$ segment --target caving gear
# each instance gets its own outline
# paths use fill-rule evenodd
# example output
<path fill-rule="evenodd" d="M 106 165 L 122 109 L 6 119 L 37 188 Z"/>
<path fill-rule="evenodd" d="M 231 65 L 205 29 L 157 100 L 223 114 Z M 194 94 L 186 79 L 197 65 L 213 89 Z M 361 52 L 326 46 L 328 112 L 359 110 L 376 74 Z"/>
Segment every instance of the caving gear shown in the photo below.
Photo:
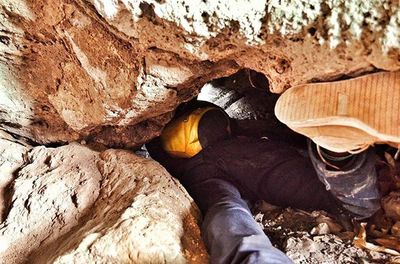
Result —
<path fill-rule="evenodd" d="M 161 140 L 162 146 L 165 152 L 174 157 L 185 158 L 191 158 L 200 152 L 200 151 L 216 142 L 225 139 L 230 136 L 229 116 L 221 109 L 217 107 L 210 106 L 206 107 L 198 108 L 182 115 L 172 121 L 166 126 L 161 135 Z"/>
<path fill-rule="evenodd" d="M 278 99 L 275 109 L 275 113 L 278 119 L 293 130 L 310 138 L 318 145 L 326 149 L 337 152 L 361 152 L 375 143 L 386 143 L 395 147 L 400 146 L 400 71 L 395 72 L 382 72 L 342 81 L 323 83 L 317 83 L 301 85 L 289 89 Z"/>

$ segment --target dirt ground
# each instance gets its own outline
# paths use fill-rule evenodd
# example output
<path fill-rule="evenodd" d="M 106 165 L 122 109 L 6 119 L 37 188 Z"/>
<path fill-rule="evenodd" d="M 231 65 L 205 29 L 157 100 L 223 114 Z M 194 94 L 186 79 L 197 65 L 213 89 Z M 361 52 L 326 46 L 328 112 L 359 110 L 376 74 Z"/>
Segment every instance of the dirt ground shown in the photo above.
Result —
<path fill-rule="evenodd" d="M 352 231 L 345 231 L 341 225 L 332 218 L 327 216 L 325 212 L 321 211 L 307 212 L 288 208 L 284 209 L 278 208 L 269 208 L 264 204 L 259 208 L 255 209 L 254 216 L 257 221 L 263 228 L 265 233 L 271 240 L 273 244 L 284 252 L 296 263 L 318 264 L 323 263 L 400 263 L 400 258 L 395 255 L 361 248 L 354 245 L 354 238 L 357 234 Z"/>

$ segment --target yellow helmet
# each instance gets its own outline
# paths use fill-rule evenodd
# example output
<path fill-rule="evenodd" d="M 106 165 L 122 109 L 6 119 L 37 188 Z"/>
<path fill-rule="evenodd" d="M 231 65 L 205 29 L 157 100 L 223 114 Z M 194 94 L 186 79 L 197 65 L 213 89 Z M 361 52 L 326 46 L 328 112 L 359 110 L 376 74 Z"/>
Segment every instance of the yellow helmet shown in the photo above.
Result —
<path fill-rule="evenodd" d="M 201 150 L 209 145 L 230 135 L 229 118 L 223 110 L 217 107 L 204 107 L 202 108 L 198 108 L 191 112 L 185 114 L 172 121 L 166 126 L 161 135 L 161 141 L 163 149 L 170 155 L 174 157 L 185 158 L 190 158 L 198 154 Z M 208 117 L 208 122 L 204 122 L 205 117 L 206 112 Z"/>

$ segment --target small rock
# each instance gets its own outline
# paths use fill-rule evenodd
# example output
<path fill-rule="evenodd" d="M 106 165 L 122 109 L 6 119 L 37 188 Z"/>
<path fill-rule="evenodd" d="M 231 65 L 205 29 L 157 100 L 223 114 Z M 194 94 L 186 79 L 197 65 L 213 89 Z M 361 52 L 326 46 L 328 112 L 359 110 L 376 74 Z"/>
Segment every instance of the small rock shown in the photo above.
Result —
<path fill-rule="evenodd" d="M 328 224 L 326 223 L 319 223 L 321 224 L 317 224 L 319 225 L 315 227 L 310 231 L 310 234 L 315 235 L 323 235 L 328 234 L 330 233 L 330 229 Z"/>

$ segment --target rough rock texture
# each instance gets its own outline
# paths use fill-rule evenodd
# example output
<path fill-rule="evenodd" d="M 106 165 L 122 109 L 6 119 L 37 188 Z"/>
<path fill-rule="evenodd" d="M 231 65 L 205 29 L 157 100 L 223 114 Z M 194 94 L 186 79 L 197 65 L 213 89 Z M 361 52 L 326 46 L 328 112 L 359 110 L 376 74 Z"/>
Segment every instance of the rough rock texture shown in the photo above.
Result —
<path fill-rule="evenodd" d="M 24 157 L 28 151 L 29 148 L 25 146 L 15 142 L 13 140 L 8 134 L 0 132 L 0 223 L 4 220 L 5 213 L 6 213 L 9 201 L 10 193 L 10 188 L 8 188 L 15 178 L 15 174 L 20 167 L 24 164 Z"/>
<path fill-rule="evenodd" d="M 369 263 L 398 263 L 399 257 L 371 250 L 365 250 L 355 247 L 352 242 L 355 234 L 350 231 L 345 231 L 341 224 L 322 211 L 307 212 L 289 208 L 283 209 L 268 204 L 264 202 L 255 209 L 255 219 L 264 228 L 264 232 L 271 238 L 273 244 L 284 252 L 294 263 L 303 264 L 315 264 L 324 263 L 328 264 Z"/>
<path fill-rule="evenodd" d="M 382 200 L 382 207 L 384 210 L 386 215 L 394 220 L 399 221 L 400 221 L 400 193 L 399 191 L 397 192 L 392 192 L 388 195 Z"/>
<path fill-rule="evenodd" d="M 236 1 L 222 0 L 213 1 L 95 0 L 52 1 L 44 0 L 5 0 L 0 3 L 0 122 L 1 128 L 39 143 L 68 142 L 75 140 L 95 141 L 109 146 L 134 147 L 157 135 L 163 126 L 170 118 L 170 112 L 181 102 L 193 97 L 202 85 L 211 79 L 229 75 L 241 68 L 251 68 L 264 74 L 270 82 L 269 88 L 275 92 L 281 92 L 293 85 L 312 81 L 338 79 L 345 75 L 355 75 L 374 70 L 400 70 L 399 52 L 400 48 L 400 7 L 397 1 L 329 0 L 297 1 L 293 2 L 269 0 Z"/>
<path fill-rule="evenodd" d="M 57 263 L 105 263 L 182 263 L 186 261 L 197 263 L 206 263 L 208 257 L 201 240 L 197 222 L 199 218 L 198 210 L 184 189 L 157 163 L 151 160 L 139 157 L 127 151 L 109 150 L 98 152 L 77 144 L 71 144 L 57 148 L 36 147 L 29 151 L 26 164 L 18 170 L 15 180 L 12 185 L 11 205 L 5 219 L 0 226 L 0 255 L 1 263 L 46 263 L 55 261 Z"/>
<path fill-rule="evenodd" d="M 257 0 L 240 1 L 222 0 L 209 1 L 190 0 L 1 0 L 0 5 L 0 129 L 12 134 L 7 141 L 0 140 L 0 179 L 2 222 L 0 226 L 0 259 L 8 263 L 26 261 L 39 263 L 52 262 L 162 262 L 206 262 L 207 256 L 198 235 L 197 213 L 185 191 L 156 163 L 119 150 L 95 151 L 76 143 L 56 148 L 37 147 L 32 150 L 14 141 L 25 141 L 33 145 L 57 146 L 75 141 L 83 143 L 99 143 L 108 147 L 135 148 L 160 133 L 177 105 L 194 97 L 203 85 L 213 79 L 230 75 L 243 68 L 248 68 L 265 75 L 269 83 L 265 87 L 277 94 L 296 84 L 343 78 L 380 70 L 400 70 L 400 7 L 398 1 L 330 0 L 295 1 Z M 240 108 L 249 104 L 246 98 L 235 104 Z M 231 114 L 244 113 L 231 108 Z"/>
<path fill-rule="evenodd" d="M 373 260 L 366 252 L 353 246 L 349 242 L 345 242 L 337 236 L 330 234 L 323 234 L 325 235 L 314 236 L 312 237 L 305 235 L 298 237 L 289 237 L 287 241 L 286 250 L 285 250 L 288 257 L 292 259 L 294 263 L 313 264 L 325 263 L 329 264 L 340 263 L 359 263 L 363 261 L 367 263 Z M 379 254 L 375 254 L 379 257 L 379 261 L 386 261 L 387 256 L 383 257 Z"/>

